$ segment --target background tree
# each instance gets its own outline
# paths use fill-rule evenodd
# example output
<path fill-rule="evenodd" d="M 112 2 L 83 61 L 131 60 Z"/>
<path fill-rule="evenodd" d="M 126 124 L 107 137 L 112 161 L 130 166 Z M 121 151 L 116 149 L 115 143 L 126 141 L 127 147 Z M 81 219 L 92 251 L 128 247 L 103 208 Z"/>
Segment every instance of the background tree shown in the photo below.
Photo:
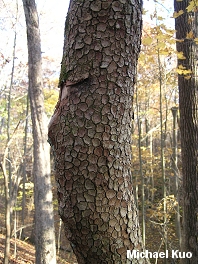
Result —
<path fill-rule="evenodd" d="M 169 236 L 175 232 L 170 228 L 172 221 L 170 215 L 171 201 L 169 198 L 174 195 L 171 185 L 172 181 L 171 160 L 172 128 L 172 115 L 170 110 L 171 106 L 177 104 L 177 98 L 175 65 L 176 57 L 174 46 L 175 40 L 173 39 L 174 31 L 165 24 L 165 20 L 161 17 L 157 15 L 156 9 L 153 18 L 155 25 L 144 24 L 142 40 L 142 44 L 140 56 L 138 62 L 137 89 L 135 95 L 136 101 L 136 105 L 134 105 L 135 117 L 133 124 L 134 128 L 133 137 L 133 146 L 132 150 L 133 156 L 133 177 L 137 179 L 136 182 L 140 182 L 140 174 L 137 165 L 141 166 L 145 184 L 145 203 L 144 201 L 146 220 L 146 227 L 148 235 L 146 235 L 146 248 L 150 247 L 150 231 L 153 227 L 159 230 L 162 237 L 162 244 L 166 241 L 165 236 L 166 228 Z M 138 124 L 138 116 L 142 123 L 141 130 L 142 137 L 136 138 L 139 133 Z M 141 142 L 141 158 L 137 150 L 137 146 L 139 139 Z M 158 207 L 159 201 L 163 205 L 162 212 Z M 165 180 L 165 169 L 167 174 Z M 141 211 L 143 209 L 139 202 Z M 164 176 L 160 178 L 160 173 Z M 140 197 L 140 192 L 137 193 Z M 137 160 L 137 153 L 139 157 Z"/>
<path fill-rule="evenodd" d="M 198 233 L 198 220 L 197 216 L 198 208 L 198 194 L 197 190 L 198 172 L 197 168 L 198 160 L 197 143 L 198 145 L 198 97 L 197 74 L 197 45 L 193 39 L 197 37 L 197 27 L 198 25 L 196 5 L 195 1 L 182 0 L 182 2 L 174 1 L 175 11 L 175 23 L 177 43 L 177 51 L 183 53 L 183 59 L 178 61 L 178 74 L 179 100 L 180 122 L 181 140 L 182 162 L 183 186 L 183 224 L 182 247 L 182 251 L 187 252 L 192 252 L 192 258 L 183 260 L 183 263 L 198 263 L 198 245 L 197 241 Z"/>
<path fill-rule="evenodd" d="M 30 99 L 31 116 L 32 120 L 33 134 L 34 160 L 33 166 L 34 184 L 35 219 L 35 233 L 36 255 L 36 263 L 56 263 L 55 235 L 54 232 L 54 221 L 52 199 L 50 172 L 50 158 L 49 147 L 47 141 L 47 131 L 46 122 L 47 122 L 44 109 L 44 100 L 42 82 L 42 68 L 41 46 L 39 26 L 38 16 L 35 1 L 33 0 L 23 0 L 23 4 L 26 22 L 27 30 L 28 58 L 28 62 L 29 68 L 28 72 L 29 82 L 28 92 Z"/>
<path fill-rule="evenodd" d="M 5 206 L 6 210 L 5 215 L 6 241 L 5 239 L 4 261 L 4 264 L 8 264 L 10 252 L 10 242 L 11 232 L 12 214 L 13 206 L 16 201 L 16 197 L 17 196 L 13 195 L 14 191 L 14 189 L 12 189 L 13 178 L 12 159 L 10 155 L 10 152 L 9 147 L 11 143 L 11 135 L 10 131 L 11 127 L 11 97 L 13 85 L 13 80 L 15 67 L 15 63 L 16 55 L 15 57 L 16 49 L 17 24 L 18 20 L 18 1 L 16 1 L 16 15 L 15 20 L 13 24 L 14 31 L 14 35 L 12 61 L 12 67 L 10 80 L 9 91 L 7 101 L 7 143 L 2 160 L 2 162 L 0 163 L 4 177 L 5 202 Z M 15 193 L 17 195 L 18 186 L 20 182 L 20 179 L 15 182 L 16 183 L 15 188 L 16 192 Z M 7 170 L 7 164 L 8 166 L 8 173 Z M 15 132 L 18 129 L 16 128 Z M 19 125 L 18 123 L 17 128 Z"/>
<path fill-rule="evenodd" d="M 131 177 L 131 136 L 132 98 L 136 72 L 136 65 L 140 47 L 141 27 L 141 1 L 132 1 L 90 1 L 84 0 L 82 1 L 71 1 L 65 25 L 65 40 L 60 78 L 60 97 L 54 114 L 49 125 L 49 137 L 54 153 L 59 206 L 60 214 L 63 220 L 66 234 L 77 257 L 78 263 L 97 263 L 101 262 L 112 263 L 126 262 L 126 249 L 142 249 L 137 209 L 134 200 Z"/>

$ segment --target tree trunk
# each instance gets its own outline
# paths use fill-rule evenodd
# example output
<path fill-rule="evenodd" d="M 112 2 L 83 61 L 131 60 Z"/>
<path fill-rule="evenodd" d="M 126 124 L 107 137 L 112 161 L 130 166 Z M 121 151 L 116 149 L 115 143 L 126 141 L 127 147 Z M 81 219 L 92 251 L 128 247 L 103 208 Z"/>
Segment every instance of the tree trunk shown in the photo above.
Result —
<path fill-rule="evenodd" d="M 27 151 L 27 144 L 28 128 L 28 124 L 29 120 L 28 116 L 29 112 L 29 98 L 27 94 L 26 111 L 26 121 L 25 119 L 24 140 L 23 157 L 23 163 L 22 167 L 23 171 L 22 173 L 23 177 L 23 186 L 22 203 L 22 224 L 24 227 L 25 223 L 25 216 L 26 198 L 26 193 L 25 186 L 27 179 L 26 173 L 27 167 L 27 157 L 26 159 Z M 26 230 L 22 229 L 22 232 L 21 235 L 23 239 L 25 236 L 25 231 Z"/>
<path fill-rule="evenodd" d="M 172 168 L 174 175 L 174 182 L 172 182 L 173 186 L 173 192 L 176 199 L 177 203 L 175 206 L 175 221 L 176 233 L 179 243 L 181 249 L 181 224 L 180 226 L 181 221 L 180 212 L 179 193 L 179 174 L 177 162 L 177 144 L 178 146 L 177 139 L 177 123 L 178 111 L 178 107 L 172 107 L 171 109 L 173 117 L 173 124 L 172 143 Z"/>
<path fill-rule="evenodd" d="M 93 1 L 82 0 L 80 1 L 71 1 L 65 27 L 65 39 L 61 72 L 60 77 L 60 97 L 54 114 L 49 125 L 49 138 L 54 153 L 56 176 L 58 187 L 58 197 L 60 214 L 64 223 L 65 232 L 80 264 L 87 263 L 126 263 L 126 255 L 127 249 L 142 249 L 142 242 L 140 232 L 138 216 L 132 188 L 131 175 L 131 157 L 132 101 L 136 71 L 136 65 L 140 47 L 141 27 L 141 5 L 139 0 L 132 1 L 124 0 L 116 1 L 112 0 L 106 1 L 97 0 Z M 145 263 L 147 260 L 134 260 L 133 263 Z"/>
<path fill-rule="evenodd" d="M 192 39 L 186 37 L 188 33 L 192 31 L 195 37 L 198 37 L 197 32 L 197 13 L 187 13 L 186 8 L 189 4 L 190 1 L 185 0 L 181 2 L 175 1 L 175 11 L 184 10 L 184 14 L 176 18 L 175 25 L 177 31 L 176 35 L 177 39 L 185 40 L 181 42 L 177 42 L 177 51 L 183 53 L 186 59 L 178 61 L 178 65 L 182 65 L 187 70 L 192 70 L 191 74 L 179 74 L 178 78 L 179 94 L 180 125 L 181 137 L 182 163 L 183 185 L 183 223 L 182 246 L 182 251 L 188 252 L 192 252 L 192 258 L 187 258 L 182 262 L 186 264 L 188 263 L 193 264 L 198 263 L 198 245 L 197 241 L 198 233 L 198 220 L 197 216 L 198 208 L 198 193 L 197 189 L 198 175 L 197 165 L 198 159 L 197 151 L 198 139 L 198 109 L 197 64 L 197 46 Z"/>
<path fill-rule="evenodd" d="M 159 47 L 157 51 L 157 52 L 159 76 L 159 101 L 160 107 L 159 105 L 160 117 L 160 150 L 161 166 L 162 182 L 163 186 L 162 187 L 163 207 L 163 228 L 162 232 L 163 232 L 164 252 L 166 252 L 168 248 L 167 241 L 168 243 L 167 230 L 167 201 L 166 196 L 167 192 L 166 179 L 166 174 L 165 155 L 165 147 L 166 127 L 166 122 L 167 121 L 163 122 L 163 70 L 161 61 L 160 56 Z M 164 258 L 164 264 L 167 264 L 167 260 L 168 259 Z M 157 38 L 157 44 L 159 43 Z"/>
<path fill-rule="evenodd" d="M 8 264 L 9 262 L 10 250 L 10 246 L 11 228 L 11 218 L 10 220 L 11 212 L 10 214 L 11 208 L 11 203 L 10 196 L 11 190 L 9 190 L 9 175 L 7 174 L 6 165 L 6 160 L 7 158 L 10 145 L 19 126 L 20 122 L 19 122 L 14 131 L 12 137 L 11 136 L 7 144 L 1 161 L 0 162 L 0 166 L 2 170 L 4 179 L 4 183 L 5 199 L 5 218 L 6 236 L 5 242 L 4 257 L 4 264 Z"/>
<path fill-rule="evenodd" d="M 6 232 L 5 246 L 4 255 L 4 264 L 8 264 L 9 262 L 10 250 L 10 243 L 11 223 L 11 202 L 10 197 L 11 199 L 12 185 L 12 170 L 10 154 L 10 150 L 8 147 L 6 155 L 5 153 L 4 155 L 2 168 L 4 177 L 5 202 L 5 206 L 6 210 L 5 214 Z M 15 28 L 14 41 L 13 50 L 12 67 L 10 84 L 8 97 L 7 110 L 7 137 L 8 145 L 11 137 L 10 133 L 10 129 L 11 121 L 10 123 L 11 111 L 11 99 L 12 91 L 13 81 L 15 66 L 15 61 L 16 45 L 16 41 L 17 33 Z M 17 23 L 18 15 L 18 9 L 17 7 L 17 12 L 16 19 L 15 23 Z M 6 162 L 8 159 L 8 175 L 7 173 Z"/>
<path fill-rule="evenodd" d="M 1 164 L 2 172 L 3 170 L 4 181 L 5 199 L 5 218 L 6 236 L 5 242 L 4 257 L 4 264 L 8 264 L 9 263 L 10 249 L 10 240 L 11 230 L 10 213 L 10 203 L 9 186 L 9 176 L 7 175 L 6 166 L 6 154 L 8 154 L 8 148 L 5 149 L 7 150 L 4 154 L 3 160 Z"/>
<path fill-rule="evenodd" d="M 54 221 L 52 199 L 50 172 L 50 158 L 49 147 L 47 143 L 47 135 L 46 118 L 44 110 L 44 101 L 42 89 L 42 79 L 41 56 L 40 34 L 39 30 L 38 17 L 35 2 L 34 0 L 23 0 L 23 3 L 26 21 L 27 29 L 28 55 L 29 73 L 28 71 L 29 81 L 29 87 L 28 91 L 30 99 L 31 114 L 33 129 L 34 162 L 33 164 L 34 186 L 35 217 L 35 232 L 36 254 L 36 264 L 43 264 L 56 263 L 55 237 L 54 230 Z"/>

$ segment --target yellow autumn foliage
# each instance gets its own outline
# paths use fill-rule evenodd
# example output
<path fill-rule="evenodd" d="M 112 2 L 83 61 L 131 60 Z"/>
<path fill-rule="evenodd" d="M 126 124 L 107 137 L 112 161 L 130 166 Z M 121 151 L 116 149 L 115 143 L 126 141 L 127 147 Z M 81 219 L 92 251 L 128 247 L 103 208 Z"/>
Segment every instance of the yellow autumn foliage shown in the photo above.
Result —
<path fill-rule="evenodd" d="M 186 8 L 187 10 L 187 12 L 195 11 L 196 7 L 197 9 L 198 4 L 198 0 L 192 0 L 191 2 L 190 0 L 188 7 Z"/>
<path fill-rule="evenodd" d="M 174 12 L 173 14 L 173 18 L 176 18 L 183 14 L 184 12 L 185 11 L 181 10 L 178 12 Z"/>
<path fill-rule="evenodd" d="M 184 52 L 176 52 L 177 56 L 177 58 L 181 60 L 186 59 L 186 58 L 183 53 Z"/>
<path fill-rule="evenodd" d="M 192 73 L 193 72 L 189 69 L 185 69 L 187 68 L 185 67 L 184 66 L 180 64 L 177 68 L 176 71 L 178 74 L 183 75 L 187 75 Z"/>
<path fill-rule="evenodd" d="M 194 35 L 192 29 L 191 31 L 187 33 L 186 38 L 187 39 L 194 39 Z"/>

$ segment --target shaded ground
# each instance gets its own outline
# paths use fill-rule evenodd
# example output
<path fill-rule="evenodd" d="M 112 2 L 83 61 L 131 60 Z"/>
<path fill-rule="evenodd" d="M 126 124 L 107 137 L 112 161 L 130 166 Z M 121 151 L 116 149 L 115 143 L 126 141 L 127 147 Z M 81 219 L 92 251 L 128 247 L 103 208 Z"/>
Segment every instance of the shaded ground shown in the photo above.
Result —
<path fill-rule="evenodd" d="M 26 242 L 22 241 L 18 239 L 11 239 L 11 249 L 10 264 L 34 264 L 35 262 L 35 255 L 34 257 L 35 251 L 34 246 Z M 64 259 L 60 257 L 57 257 L 57 264 L 77 264 L 76 260 L 72 253 L 68 253 L 67 256 L 64 252 Z M 5 240 L 4 235 L 0 234 L 0 263 L 3 263 L 4 251 L 4 242 Z M 16 258 L 14 255 L 14 246 L 16 242 Z"/>
<path fill-rule="evenodd" d="M 57 260 L 57 264 L 78 264 L 72 252 L 68 241 L 65 236 L 63 224 L 60 228 L 60 218 L 58 214 L 57 204 L 54 204 L 55 231 L 56 235 L 56 242 L 60 231 L 60 245 L 61 249 L 58 255 Z M 16 258 L 14 255 L 14 247 L 15 241 L 12 237 L 11 244 L 11 251 L 10 264 L 35 264 L 35 251 L 34 246 L 26 241 L 26 242 L 16 239 Z M 152 223 L 149 219 L 151 219 L 151 215 L 149 213 L 146 218 L 146 248 L 149 252 L 164 251 L 162 240 L 162 234 L 161 225 L 156 225 Z M 0 179 L 0 238 L 0 264 L 4 263 L 3 262 L 4 252 L 4 244 L 5 224 L 5 215 L 3 190 L 1 190 L 3 183 Z M 27 239 L 30 239 L 32 233 L 33 225 L 34 208 L 32 199 L 32 205 L 27 198 L 26 200 L 25 223 L 28 226 L 24 229 L 25 235 L 23 236 Z M 175 250 L 179 249 L 178 242 L 175 235 L 174 215 L 168 226 L 168 249 L 170 250 L 174 249 Z M 17 210 L 17 228 L 21 227 L 21 212 Z M 173 263 L 178 264 L 180 260 L 176 261 L 171 259 L 167 259 L 167 264 Z M 157 264 L 164 264 L 164 259 L 158 259 Z M 151 259 L 151 264 L 156 264 L 155 259 Z M 142 220 L 141 217 L 141 212 L 140 215 L 140 225 Z M 159 213 L 157 210 L 155 214 Z M 55 187 L 54 190 L 55 193 Z"/>

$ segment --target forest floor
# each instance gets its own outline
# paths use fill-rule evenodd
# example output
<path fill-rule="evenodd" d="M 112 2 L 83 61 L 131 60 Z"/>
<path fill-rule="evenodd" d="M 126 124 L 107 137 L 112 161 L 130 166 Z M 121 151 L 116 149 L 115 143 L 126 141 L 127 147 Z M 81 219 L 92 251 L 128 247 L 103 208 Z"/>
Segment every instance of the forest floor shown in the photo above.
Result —
<path fill-rule="evenodd" d="M 34 244 L 30 243 L 30 239 L 32 234 L 33 218 L 34 212 L 33 207 L 29 206 L 27 200 L 26 222 L 25 223 L 27 226 L 24 231 L 25 235 L 25 241 L 12 237 L 11 242 L 11 253 L 10 260 L 9 264 L 35 264 L 35 251 Z M 55 226 L 56 240 L 60 231 L 60 245 L 61 249 L 57 253 L 57 264 L 77 264 L 76 259 L 69 244 L 69 242 L 66 238 L 64 233 L 63 226 L 60 230 L 60 219 L 56 205 L 54 213 L 55 221 Z M 164 251 L 161 224 L 156 224 L 152 221 L 150 221 L 150 215 L 147 215 L 146 222 L 146 248 L 151 252 L 157 252 Z M 0 264 L 2 264 L 4 255 L 5 233 L 5 223 L 3 195 L 0 194 L 0 252 Z M 175 235 L 174 220 L 174 216 L 168 226 L 168 249 L 171 250 L 171 249 L 178 250 L 178 241 Z M 20 211 L 17 211 L 17 224 L 19 227 L 21 226 Z M 171 259 L 167 259 L 167 264 L 173 263 L 177 264 L 180 262 Z M 158 259 L 157 264 L 163 264 L 165 260 L 161 259 Z M 155 259 L 150 259 L 152 264 L 156 264 Z M 14 254 L 15 244 L 16 246 L 16 254 Z M 141 222 L 141 214 L 140 216 L 140 224 Z"/>
<path fill-rule="evenodd" d="M 35 262 L 35 250 L 34 245 L 31 245 L 31 244 L 21 240 L 17 239 L 16 240 L 12 238 L 11 241 L 11 249 L 10 264 L 34 264 Z M 74 253 L 69 252 L 68 254 L 64 253 L 64 254 L 65 255 L 61 257 L 61 252 L 59 257 L 58 255 L 57 257 L 57 264 L 77 264 L 77 262 L 73 254 Z M 3 263 L 4 253 L 4 249 L 5 239 L 4 235 L 0 234 L 0 263 Z M 16 244 L 16 255 L 14 254 L 14 250 Z M 63 257 L 65 258 L 63 259 L 62 257 Z"/>
<path fill-rule="evenodd" d="M 27 241 L 23 241 L 19 239 L 12 238 L 11 241 L 11 253 L 10 260 L 9 264 L 34 264 L 35 262 L 35 250 L 34 245 L 31 244 Z M 163 251 L 158 248 L 158 247 L 160 243 L 160 237 L 158 232 L 150 226 L 148 230 L 147 237 L 147 248 L 151 252 L 158 251 L 156 250 Z M 75 257 L 72 251 L 62 250 L 61 249 L 58 255 L 57 253 L 57 264 L 77 264 L 76 258 Z M 4 252 L 5 236 L 2 234 L 0 234 L 0 264 L 4 263 L 3 262 Z M 171 259 L 169 259 L 168 261 L 167 259 L 167 264 L 174 263 L 179 263 L 178 261 L 174 261 L 173 263 Z M 162 264 L 164 263 L 163 259 L 158 259 L 157 264 Z M 150 259 L 151 263 L 156 263 L 154 259 Z M 15 244 L 16 246 L 16 254 L 14 254 Z"/>
<path fill-rule="evenodd" d="M 26 214 L 26 225 L 30 224 L 30 227 L 25 228 L 25 235 L 26 241 L 12 237 L 11 239 L 11 243 L 10 258 L 9 264 L 34 264 L 35 262 L 35 249 L 34 245 L 30 242 L 29 238 L 31 237 L 34 211 L 32 210 L 29 216 L 27 211 Z M 57 264 L 77 264 L 77 262 L 75 256 L 72 251 L 72 249 L 68 246 L 69 242 L 66 240 L 64 235 L 62 235 L 61 238 L 61 245 L 62 249 L 59 250 L 59 255 L 57 251 Z M 5 226 L 4 203 L 4 198 L 0 193 L 0 264 L 4 263 L 3 262 L 4 257 L 5 235 L 4 237 L 5 231 Z M 58 231 L 59 227 L 58 222 L 59 224 L 59 217 L 57 212 L 55 212 L 55 216 L 56 222 L 55 221 L 56 234 Z M 15 248 L 16 246 L 16 254 L 14 254 Z M 20 212 L 17 213 L 20 214 Z"/>

